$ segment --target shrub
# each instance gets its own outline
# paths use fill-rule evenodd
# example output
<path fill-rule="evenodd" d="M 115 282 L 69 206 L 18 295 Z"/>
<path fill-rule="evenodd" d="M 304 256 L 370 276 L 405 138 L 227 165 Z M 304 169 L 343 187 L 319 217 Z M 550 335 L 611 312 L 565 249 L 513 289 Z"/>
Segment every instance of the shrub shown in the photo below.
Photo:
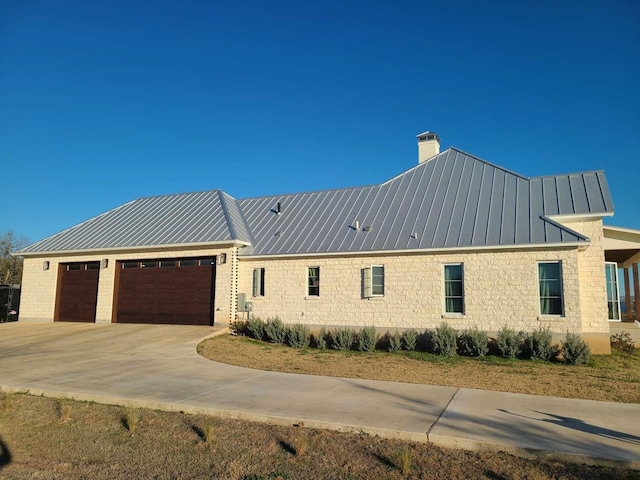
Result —
<path fill-rule="evenodd" d="M 376 343 L 378 339 L 378 334 L 373 326 L 361 328 L 356 337 L 356 344 L 359 351 L 363 351 L 370 352 L 374 350 Z"/>
<path fill-rule="evenodd" d="M 287 329 L 279 317 L 267 319 L 264 331 L 268 340 L 274 343 L 281 344 L 285 342 L 287 335 Z"/>
<path fill-rule="evenodd" d="M 403 332 L 402 339 L 402 345 L 405 350 L 410 351 L 415 351 L 417 342 L 418 338 L 418 334 L 417 331 L 413 329 L 410 329 Z"/>
<path fill-rule="evenodd" d="M 475 328 L 465 330 L 460 336 L 460 341 L 461 353 L 465 355 L 482 357 L 486 355 L 488 351 L 488 337 L 486 333 Z"/>
<path fill-rule="evenodd" d="M 498 333 L 496 340 L 496 345 L 502 357 L 512 359 L 516 358 L 522 352 L 522 342 L 520 337 L 514 330 L 509 328 L 505 325 Z"/>
<path fill-rule="evenodd" d="M 327 347 L 327 333 L 325 329 L 326 328 L 321 328 L 318 334 L 314 334 L 313 337 L 314 342 L 315 346 L 319 349 L 326 349 Z"/>
<path fill-rule="evenodd" d="M 247 329 L 247 322 L 243 320 L 235 320 L 230 323 L 230 328 L 232 336 L 233 335 L 246 335 Z"/>
<path fill-rule="evenodd" d="M 634 342 L 629 332 L 625 331 L 611 335 L 610 340 L 612 348 L 625 353 L 630 354 L 634 353 L 635 346 Z"/>
<path fill-rule="evenodd" d="M 248 321 L 246 325 L 246 330 L 249 335 L 254 338 L 258 340 L 262 340 L 264 336 L 264 332 L 265 326 L 264 322 L 258 317 L 252 316 Z"/>
<path fill-rule="evenodd" d="M 389 352 L 395 353 L 399 351 L 401 349 L 402 345 L 402 337 L 400 333 L 396 330 L 392 336 L 389 332 L 387 332 L 387 336 L 389 341 L 389 346 L 388 348 Z"/>
<path fill-rule="evenodd" d="M 289 327 L 287 332 L 288 342 L 289 345 L 294 348 L 304 348 L 309 346 L 310 340 L 310 334 L 309 330 L 307 326 L 302 324 L 294 324 Z"/>
<path fill-rule="evenodd" d="M 340 350 L 347 350 L 351 349 L 354 342 L 355 333 L 354 333 L 353 329 L 345 328 L 338 328 L 333 330 L 331 334 L 331 345 L 333 349 Z"/>
<path fill-rule="evenodd" d="M 567 334 L 562 346 L 563 350 L 563 355 L 565 363 L 576 365 L 585 364 L 589 361 L 591 354 L 590 348 L 580 335 L 568 333 Z"/>
<path fill-rule="evenodd" d="M 532 359 L 547 361 L 553 360 L 558 354 L 558 350 L 552 343 L 552 334 L 549 327 L 536 329 L 525 337 L 525 352 L 528 357 Z"/>
<path fill-rule="evenodd" d="M 431 336 L 432 343 L 434 354 L 449 356 L 456 355 L 457 339 L 456 331 L 447 324 L 444 321 L 440 326 L 435 329 Z"/>

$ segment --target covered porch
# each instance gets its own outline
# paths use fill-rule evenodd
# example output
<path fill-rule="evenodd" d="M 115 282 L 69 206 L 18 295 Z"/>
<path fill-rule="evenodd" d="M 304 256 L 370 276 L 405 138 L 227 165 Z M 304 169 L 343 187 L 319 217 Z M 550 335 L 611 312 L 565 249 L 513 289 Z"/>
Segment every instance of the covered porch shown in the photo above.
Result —
<path fill-rule="evenodd" d="M 637 346 L 640 346 L 640 294 L 640 277 L 639 273 L 640 253 L 640 230 L 609 226 L 603 226 L 604 237 L 605 261 L 608 305 L 611 334 L 625 331 L 630 333 Z M 620 279 L 619 272 L 623 273 Z"/>

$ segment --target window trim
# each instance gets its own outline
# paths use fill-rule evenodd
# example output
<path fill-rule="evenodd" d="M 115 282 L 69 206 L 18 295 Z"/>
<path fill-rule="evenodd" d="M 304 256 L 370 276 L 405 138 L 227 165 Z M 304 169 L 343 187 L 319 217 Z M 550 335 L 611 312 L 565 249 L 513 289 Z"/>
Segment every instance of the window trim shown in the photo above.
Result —
<path fill-rule="evenodd" d="M 265 270 L 266 269 L 263 267 L 253 269 L 252 286 L 252 298 L 265 297 Z"/>
<path fill-rule="evenodd" d="M 365 298 L 384 297 L 385 295 L 385 273 L 384 268 L 386 267 L 382 264 L 373 264 L 368 267 L 364 268 L 364 286 L 363 284 L 364 296 Z M 379 285 L 374 284 L 374 279 L 377 275 L 374 275 L 374 268 L 382 268 L 382 283 Z M 376 286 L 382 288 L 382 293 L 373 293 Z"/>
<path fill-rule="evenodd" d="M 449 262 L 442 264 L 442 306 L 443 316 L 464 316 L 466 311 L 465 279 L 464 262 Z M 447 291 L 446 268 L 450 266 L 459 266 L 461 269 L 461 296 L 447 296 L 446 291 Z M 461 311 L 447 311 L 447 298 L 461 298 Z"/>
<path fill-rule="evenodd" d="M 307 266 L 306 285 L 306 297 L 316 298 L 320 296 L 320 266 Z M 313 287 L 317 289 L 317 293 L 313 294 L 309 291 L 312 288 L 311 281 L 312 278 L 317 278 L 317 284 Z M 311 269 L 317 269 L 317 277 L 311 277 Z"/>
<path fill-rule="evenodd" d="M 540 316 L 549 317 L 565 317 L 564 291 L 563 270 L 562 260 L 545 260 L 536 262 L 537 291 L 538 305 L 538 311 Z M 540 293 L 541 280 L 540 277 L 540 264 L 558 264 L 559 269 L 560 295 L 560 313 L 542 313 L 542 297 Z M 547 298 L 557 298 L 555 297 L 544 297 Z"/>

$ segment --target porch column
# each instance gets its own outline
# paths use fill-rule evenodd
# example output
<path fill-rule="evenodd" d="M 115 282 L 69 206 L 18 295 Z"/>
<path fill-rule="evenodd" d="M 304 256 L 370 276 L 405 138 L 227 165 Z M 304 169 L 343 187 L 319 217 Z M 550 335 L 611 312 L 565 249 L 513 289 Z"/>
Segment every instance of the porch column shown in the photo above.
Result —
<path fill-rule="evenodd" d="M 626 267 L 622 269 L 624 273 L 625 295 L 625 303 L 626 321 L 632 321 L 631 300 L 630 277 L 629 273 L 629 269 L 630 268 Z"/>
<path fill-rule="evenodd" d="M 635 319 L 640 321 L 640 285 L 638 267 L 638 263 L 635 263 L 632 265 L 633 269 L 634 295 L 635 307 Z"/>

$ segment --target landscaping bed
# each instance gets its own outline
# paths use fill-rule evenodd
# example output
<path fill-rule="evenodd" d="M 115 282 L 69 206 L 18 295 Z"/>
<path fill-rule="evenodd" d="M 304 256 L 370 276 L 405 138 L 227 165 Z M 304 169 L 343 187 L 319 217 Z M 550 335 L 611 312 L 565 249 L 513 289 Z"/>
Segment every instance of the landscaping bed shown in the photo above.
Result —
<path fill-rule="evenodd" d="M 296 349 L 284 345 L 260 341 L 243 336 L 224 335 L 205 340 L 198 347 L 198 352 L 208 359 L 234 365 L 270 371 L 380 380 L 450 386 L 529 394 L 630 403 L 640 403 L 640 353 L 637 349 L 631 353 L 625 353 L 614 350 L 612 355 L 593 355 L 587 365 L 568 365 L 560 363 L 514 359 L 505 359 L 494 356 L 476 357 L 442 356 L 424 352 L 402 350 L 395 353 L 382 351 L 364 352 L 349 350 L 317 349 L 311 347 Z"/>

